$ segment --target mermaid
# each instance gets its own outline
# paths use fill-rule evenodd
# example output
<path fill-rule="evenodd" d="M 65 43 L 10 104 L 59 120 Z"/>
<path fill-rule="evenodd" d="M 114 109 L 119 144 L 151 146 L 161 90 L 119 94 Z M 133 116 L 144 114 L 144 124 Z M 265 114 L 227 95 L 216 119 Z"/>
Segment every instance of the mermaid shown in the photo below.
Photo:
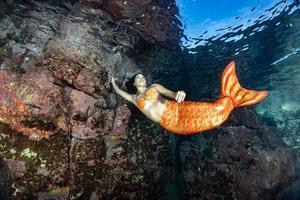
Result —
<path fill-rule="evenodd" d="M 117 94 L 133 104 L 151 120 L 160 124 L 165 129 L 176 134 L 187 135 L 193 134 L 217 127 L 223 123 L 228 117 L 232 110 L 237 107 L 247 106 L 261 102 L 269 93 L 266 91 L 261 91 L 249 90 L 241 87 L 237 78 L 235 70 L 235 62 L 231 61 L 227 66 L 223 72 L 221 79 L 221 89 L 219 98 L 214 103 L 205 102 L 184 101 L 186 95 L 184 91 L 173 92 L 159 84 L 153 84 L 148 87 L 145 78 L 142 74 L 137 74 L 134 80 L 134 85 L 137 89 L 137 94 L 129 94 L 118 87 L 115 82 L 115 78 L 112 78 L 112 84 Z M 168 97 L 175 100 L 166 99 L 162 96 Z"/>

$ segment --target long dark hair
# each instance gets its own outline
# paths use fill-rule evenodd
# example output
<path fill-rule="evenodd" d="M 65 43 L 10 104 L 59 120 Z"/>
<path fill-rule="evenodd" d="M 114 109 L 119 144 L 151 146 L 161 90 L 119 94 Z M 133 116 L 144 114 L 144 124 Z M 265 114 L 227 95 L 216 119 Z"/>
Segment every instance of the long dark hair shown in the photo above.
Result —
<path fill-rule="evenodd" d="M 128 93 L 133 94 L 135 94 L 137 91 L 136 87 L 134 85 L 135 79 L 138 74 L 142 74 L 143 76 L 142 72 L 139 72 L 135 74 L 125 83 L 125 85 L 127 89 Z"/>
<path fill-rule="evenodd" d="M 126 88 L 128 93 L 132 94 L 136 94 L 137 93 L 137 89 L 134 85 L 134 83 L 135 79 L 138 74 L 142 74 L 143 76 L 143 73 L 139 72 L 137 73 L 135 73 L 125 84 Z M 144 114 L 141 113 L 137 107 L 132 104 L 128 104 L 128 106 L 131 111 L 133 116 L 136 117 L 143 118 L 143 119 L 145 118 Z"/>

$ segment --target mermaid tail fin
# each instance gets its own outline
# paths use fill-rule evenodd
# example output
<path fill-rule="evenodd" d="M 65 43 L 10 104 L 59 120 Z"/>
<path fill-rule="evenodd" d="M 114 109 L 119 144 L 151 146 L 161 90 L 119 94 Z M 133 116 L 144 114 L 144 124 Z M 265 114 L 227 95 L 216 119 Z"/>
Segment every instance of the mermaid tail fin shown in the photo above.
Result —
<path fill-rule="evenodd" d="M 235 68 L 235 62 L 231 61 L 227 66 L 224 71 L 222 75 L 221 82 L 221 97 L 229 97 L 233 100 L 234 107 L 241 107 L 243 106 L 255 104 L 260 102 L 268 95 L 268 91 L 261 91 L 249 90 L 242 87 L 240 85 L 236 75 Z"/>

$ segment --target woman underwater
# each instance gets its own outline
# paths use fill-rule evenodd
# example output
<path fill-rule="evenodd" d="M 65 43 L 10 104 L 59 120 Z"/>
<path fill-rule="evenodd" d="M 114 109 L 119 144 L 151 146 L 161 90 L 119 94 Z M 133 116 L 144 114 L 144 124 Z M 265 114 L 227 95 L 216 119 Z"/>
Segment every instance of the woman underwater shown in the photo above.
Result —
<path fill-rule="evenodd" d="M 221 90 L 219 99 L 212 103 L 206 102 L 202 102 L 184 101 L 185 95 L 184 91 L 173 92 L 158 84 L 153 84 L 147 88 L 145 77 L 141 74 L 139 74 L 135 77 L 134 84 L 138 91 L 135 95 L 126 93 L 117 86 L 113 77 L 112 79 L 112 84 L 117 94 L 121 96 L 132 103 L 151 120 L 160 124 L 164 129 L 177 134 L 188 135 L 214 128 L 222 124 L 228 117 L 231 111 L 236 107 L 240 107 L 255 104 L 260 102 L 268 95 L 268 91 L 255 91 L 246 89 L 240 86 L 235 71 L 235 63 L 233 61 L 228 64 L 223 73 L 221 79 Z M 177 101 L 164 99 L 162 95 L 175 99 Z"/>

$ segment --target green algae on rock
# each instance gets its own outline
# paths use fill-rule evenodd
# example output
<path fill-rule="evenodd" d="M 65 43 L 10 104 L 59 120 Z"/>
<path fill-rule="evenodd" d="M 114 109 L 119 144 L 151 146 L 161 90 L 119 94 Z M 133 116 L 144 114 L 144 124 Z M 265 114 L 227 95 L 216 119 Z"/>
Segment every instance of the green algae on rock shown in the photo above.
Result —
<path fill-rule="evenodd" d="M 9 167 L 13 174 L 17 174 L 17 178 L 21 178 L 22 181 L 18 181 L 18 184 L 23 190 L 18 192 L 25 195 L 29 189 L 33 193 L 38 191 L 42 188 L 49 187 L 49 184 L 67 184 L 69 179 L 68 172 L 68 138 L 62 134 L 51 136 L 50 140 L 44 139 L 37 141 L 28 140 L 25 135 L 15 134 L 13 130 L 8 126 L 0 122 L 0 130 L 1 134 L 0 141 L 1 145 L 0 148 L 0 155 L 5 160 L 9 160 Z M 17 164 L 24 161 L 24 168 Z M 41 173 L 41 169 L 43 169 L 44 173 Z"/>

